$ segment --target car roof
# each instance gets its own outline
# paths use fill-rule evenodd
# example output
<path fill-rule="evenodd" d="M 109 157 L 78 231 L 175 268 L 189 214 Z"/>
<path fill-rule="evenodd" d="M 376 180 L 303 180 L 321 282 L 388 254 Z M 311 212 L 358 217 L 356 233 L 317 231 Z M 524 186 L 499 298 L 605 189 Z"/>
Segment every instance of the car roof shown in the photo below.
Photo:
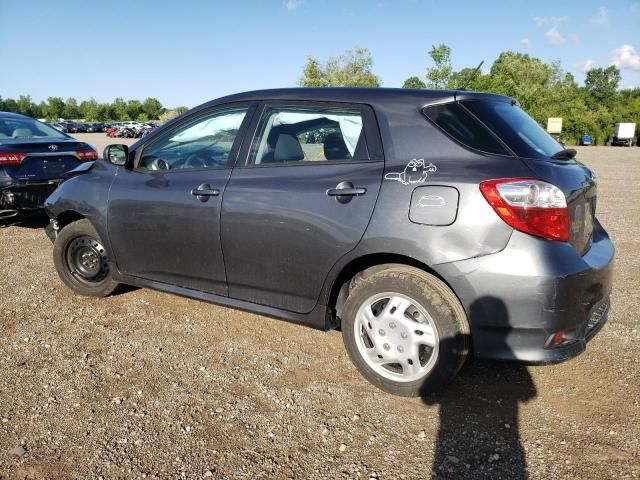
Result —
<path fill-rule="evenodd" d="M 0 118 L 11 118 L 28 119 L 32 119 L 32 117 L 16 113 L 10 112 L 0 112 Z"/>
<path fill-rule="evenodd" d="M 398 103 L 420 103 L 424 104 L 437 103 L 449 99 L 493 98 L 505 101 L 513 101 L 510 97 L 494 94 L 471 92 L 460 90 L 440 90 L 393 88 L 337 87 L 301 87 L 250 91 L 226 96 L 206 103 L 202 107 L 231 102 L 270 100 L 298 100 L 338 102 L 355 102 L 381 106 Z"/>

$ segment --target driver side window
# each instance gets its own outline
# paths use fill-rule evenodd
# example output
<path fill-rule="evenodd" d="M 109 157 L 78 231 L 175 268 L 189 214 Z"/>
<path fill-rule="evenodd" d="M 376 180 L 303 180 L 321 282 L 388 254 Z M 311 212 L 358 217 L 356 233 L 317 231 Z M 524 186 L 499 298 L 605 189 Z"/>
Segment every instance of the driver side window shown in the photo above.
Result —
<path fill-rule="evenodd" d="M 199 168 L 219 168 L 227 166 L 230 153 L 239 130 L 247 111 L 247 107 L 237 107 L 208 114 L 198 118 L 164 134 L 143 149 L 137 168 L 147 170 L 169 170 Z"/>

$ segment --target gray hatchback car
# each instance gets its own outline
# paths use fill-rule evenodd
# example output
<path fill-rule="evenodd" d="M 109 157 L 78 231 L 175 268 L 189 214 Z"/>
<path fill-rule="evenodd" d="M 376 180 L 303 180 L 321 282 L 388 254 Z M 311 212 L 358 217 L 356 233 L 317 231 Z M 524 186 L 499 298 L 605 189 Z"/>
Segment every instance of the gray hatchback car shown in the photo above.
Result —
<path fill-rule="evenodd" d="M 120 283 L 157 289 L 326 329 L 341 328 L 346 350 L 359 371 L 374 385 L 397 395 L 421 395 L 444 385 L 458 372 L 470 351 L 477 357 L 541 364 L 561 361 L 579 354 L 607 319 L 615 247 L 596 218 L 596 177 L 574 158 L 576 151 L 564 149 L 524 112 L 513 98 L 460 91 L 328 88 L 257 91 L 229 96 L 204 104 L 175 119 L 132 146 L 112 145 L 105 149 L 105 159 L 82 165 L 47 200 L 46 209 L 52 220 L 47 232 L 54 242 L 54 263 L 63 282 L 82 295 L 109 296 Z"/>

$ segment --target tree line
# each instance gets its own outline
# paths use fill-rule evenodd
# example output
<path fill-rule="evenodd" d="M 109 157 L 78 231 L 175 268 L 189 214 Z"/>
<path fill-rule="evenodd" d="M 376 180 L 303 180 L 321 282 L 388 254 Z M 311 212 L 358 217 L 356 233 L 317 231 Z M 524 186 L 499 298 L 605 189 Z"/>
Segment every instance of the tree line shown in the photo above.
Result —
<path fill-rule="evenodd" d="M 456 71 L 452 68 L 451 49 L 445 44 L 433 45 L 429 53 L 432 65 L 427 68 L 424 77 L 411 76 L 405 80 L 403 88 L 462 89 L 470 91 L 504 94 L 516 98 L 524 109 L 545 128 L 548 117 L 563 117 L 562 135 L 568 143 L 575 144 L 584 133 L 589 133 L 597 144 L 603 145 L 613 136 L 615 122 L 640 122 L 640 88 L 620 89 L 621 73 L 615 66 L 588 70 L 583 85 L 579 85 L 571 73 L 562 71 L 559 60 L 547 63 L 538 58 L 522 53 L 507 51 L 501 53 L 485 73 L 473 65 Z M 312 56 L 308 57 L 298 84 L 302 86 L 356 86 L 377 87 L 381 85 L 380 77 L 373 72 L 373 60 L 368 49 L 358 47 L 323 62 Z"/>
<path fill-rule="evenodd" d="M 170 110 L 164 108 L 158 99 L 150 97 L 141 102 L 135 99 L 126 101 L 120 97 L 116 98 L 113 102 L 101 103 L 92 98 L 79 103 L 75 98 L 50 97 L 45 101 L 36 104 L 29 95 L 21 95 L 16 99 L 0 97 L 0 111 L 19 113 L 35 118 L 44 118 L 50 121 L 56 121 L 60 119 L 82 119 L 86 121 L 143 121 L 156 120 L 165 121 L 187 110 L 186 106 Z"/>

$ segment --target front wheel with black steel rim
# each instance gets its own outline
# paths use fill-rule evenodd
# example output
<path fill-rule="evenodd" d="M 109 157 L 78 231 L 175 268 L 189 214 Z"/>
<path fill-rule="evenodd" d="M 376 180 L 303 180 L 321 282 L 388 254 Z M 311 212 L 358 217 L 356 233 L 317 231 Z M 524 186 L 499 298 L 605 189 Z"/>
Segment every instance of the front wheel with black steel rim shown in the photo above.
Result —
<path fill-rule="evenodd" d="M 58 235 L 54 243 L 53 257 L 55 266 L 59 276 L 66 285 L 79 294 L 102 297 L 110 295 L 117 288 L 118 283 L 113 280 L 109 267 L 109 260 L 108 253 L 95 229 L 88 220 L 82 219 L 65 226 Z"/>
<path fill-rule="evenodd" d="M 424 395 L 437 390 L 448 383 L 456 374 L 462 366 L 469 350 L 469 328 L 465 312 L 456 296 L 441 280 L 420 269 L 403 265 L 384 265 L 364 271 L 351 282 L 342 313 L 342 332 L 345 346 L 352 361 L 365 378 L 378 387 L 390 393 L 403 396 L 413 396 Z"/>

